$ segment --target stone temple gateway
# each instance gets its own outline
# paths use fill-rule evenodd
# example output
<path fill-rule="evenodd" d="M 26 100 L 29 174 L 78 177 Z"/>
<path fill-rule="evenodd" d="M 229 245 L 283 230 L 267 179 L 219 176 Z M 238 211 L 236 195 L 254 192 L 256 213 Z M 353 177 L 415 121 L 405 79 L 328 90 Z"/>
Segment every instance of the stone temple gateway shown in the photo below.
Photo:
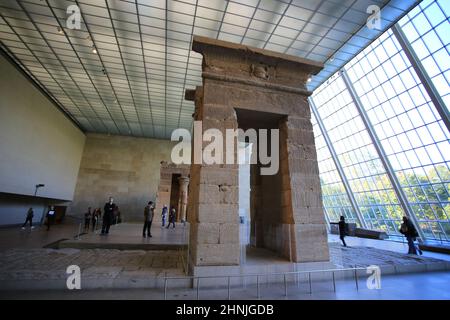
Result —
<path fill-rule="evenodd" d="M 322 64 L 300 58 L 227 42 L 200 37 L 193 37 L 193 50 L 203 55 L 202 72 L 203 86 L 186 92 L 186 99 L 195 101 L 194 121 L 202 121 L 203 132 L 210 128 L 217 128 L 225 135 L 225 129 L 250 128 L 279 129 L 280 155 L 279 172 L 274 175 L 259 175 L 261 163 L 251 165 L 251 188 L 250 205 L 252 244 L 257 247 L 269 249 L 293 262 L 320 262 L 329 260 L 326 225 L 322 204 L 317 158 L 307 97 L 311 94 L 304 88 L 308 78 L 322 69 Z M 238 164 L 226 164 L 220 165 L 191 164 L 188 209 L 188 220 L 191 224 L 189 261 L 191 268 L 206 266 L 225 266 L 240 265 L 238 198 Z M 193 141 L 202 139 L 194 134 Z"/>

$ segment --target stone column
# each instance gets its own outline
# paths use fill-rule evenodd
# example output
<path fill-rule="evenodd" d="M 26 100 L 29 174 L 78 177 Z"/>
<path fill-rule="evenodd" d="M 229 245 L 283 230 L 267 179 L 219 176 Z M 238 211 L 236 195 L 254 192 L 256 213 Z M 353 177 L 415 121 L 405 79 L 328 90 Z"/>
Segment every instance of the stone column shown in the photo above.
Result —
<path fill-rule="evenodd" d="M 285 169 L 285 186 L 287 199 L 289 204 L 288 208 L 293 220 L 291 227 L 291 252 L 293 260 L 297 262 L 306 262 L 329 261 L 329 256 L 326 226 L 322 204 L 322 199 L 318 165 L 312 125 L 310 119 L 309 108 L 303 108 L 304 114 L 297 114 L 288 117 L 287 121 L 283 123 L 280 129 L 280 134 L 285 138 L 285 142 L 282 146 L 281 164 Z M 307 106 L 307 99 L 302 103 Z"/>
<path fill-rule="evenodd" d="M 238 265 L 240 257 L 239 238 L 238 193 L 238 164 L 199 164 L 194 162 L 191 166 L 190 177 L 189 204 L 190 242 L 190 266 Z M 204 103 L 204 87 L 197 87 L 195 94 L 195 107 L 194 120 L 202 122 L 201 133 L 194 130 L 193 143 L 198 139 L 202 139 L 201 135 L 208 129 L 219 129 L 225 137 L 225 129 L 237 129 L 236 113 L 233 108 L 227 105 L 213 105 Z M 203 146 L 208 145 L 204 141 Z"/>
<path fill-rule="evenodd" d="M 189 178 L 186 176 L 182 176 L 178 178 L 179 184 L 179 193 L 178 210 L 179 216 L 181 220 L 181 222 L 185 222 L 186 220 L 186 215 L 188 196 L 188 192 Z"/>

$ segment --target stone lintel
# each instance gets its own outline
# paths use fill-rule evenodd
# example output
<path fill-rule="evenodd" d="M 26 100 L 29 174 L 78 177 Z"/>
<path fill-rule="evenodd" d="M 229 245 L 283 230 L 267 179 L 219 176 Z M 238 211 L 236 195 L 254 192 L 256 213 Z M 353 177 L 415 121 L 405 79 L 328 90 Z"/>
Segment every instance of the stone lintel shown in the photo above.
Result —
<path fill-rule="evenodd" d="M 244 45 L 200 36 L 194 36 L 193 41 L 192 50 L 202 54 L 211 48 L 216 47 L 220 48 L 225 51 L 239 51 L 240 56 L 244 56 L 262 63 L 273 65 L 278 64 L 282 62 L 286 62 L 296 66 L 296 68 L 303 70 L 308 73 L 314 75 L 320 72 L 324 67 L 323 63 L 286 54 L 284 54 L 273 51 Z"/>
<path fill-rule="evenodd" d="M 256 86 L 265 88 L 271 90 L 295 93 L 303 95 L 311 95 L 306 88 L 307 79 L 313 74 L 317 74 L 323 68 L 323 64 L 318 62 L 276 52 L 209 38 L 195 36 L 193 40 L 193 50 L 203 55 L 202 72 L 203 79 L 211 79 L 226 82 L 231 82 L 240 84 L 250 88 Z"/>

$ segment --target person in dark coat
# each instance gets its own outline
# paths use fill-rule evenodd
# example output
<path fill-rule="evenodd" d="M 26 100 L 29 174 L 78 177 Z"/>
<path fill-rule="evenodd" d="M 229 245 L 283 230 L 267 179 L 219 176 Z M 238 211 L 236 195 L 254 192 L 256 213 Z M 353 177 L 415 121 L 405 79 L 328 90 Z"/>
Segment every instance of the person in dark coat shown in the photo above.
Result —
<path fill-rule="evenodd" d="M 46 215 L 47 223 L 47 231 L 51 230 L 50 229 L 50 226 L 54 223 L 55 219 L 55 211 L 54 206 L 49 206 L 49 208 Z"/>
<path fill-rule="evenodd" d="M 154 210 L 153 203 L 154 202 L 150 201 L 144 210 L 144 222 L 143 235 L 144 239 L 146 236 L 146 232 L 148 237 L 152 237 L 151 232 L 151 228 L 152 222 L 154 215 Z"/>
<path fill-rule="evenodd" d="M 176 211 L 174 207 L 172 207 L 170 211 L 169 216 L 168 224 L 166 228 L 168 229 L 169 228 L 171 224 L 173 224 L 173 228 L 175 228 L 176 212 Z"/>
<path fill-rule="evenodd" d="M 407 240 L 408 244 L 408 254 L 413 254 L 417 255 L 417 251 L 418 249 L 420 255 L 422 255 L 422 251 L 418 247 L 417 250 L 414 242 L 418 236 L 418 233 L 414 225 L 410 220 L 408 217 L 404 216 L 402 220 L 404 221 L 401 225 L 399 232 L 405 236 Z"/>
<path fill-rule="evenodd" d="M 86 212 L 84 216 L 85 222 L 85 228 L 84 226 L 85 231 L 89 231 L 89 228 L 91 221 L 92 218 L 91 207 L 88 207 L 88 211 Z"/>
<path fill-rule="evenodd" d="M 102 228 L 101 235 L 105 235 L 109 234 L 109 230 L 114 218 L 114 213 L 116 205 L 114 204 L 114 200 L 111 196 L 106 204 L 105 203 L 103 214 L 103 223 Z"/>
<path fill-rule="evenodd" d="M 347 247 L 345 240 L 346 239 L 344 239 L 347 233 L 347 225 L 345 221 L 345 217 L 341 215 L 340 220 L 338 224 L 339 226 L 339 232 L 340 238 L 344 246 Z"/>
<path fill-rule="evenodd" d="M 344 239 L 347 234 L 347 225 L 345 221 L 345 217 L 341 215 L 340 220 L 338 223 L 330 223 L 332 224 L 336 224 L 338 225 L 339 231 L 339 235 L 341 240 L 343 244 L 343 246 L 347 247 L 345 240 L 346 239 Z"/>
<path fill-rule="evenodd" d="M 101 209 L 97 208 L 95 208 L 93 213 L 91 221 L 92 223 L 92 231 L 95 231 L 95 227 L 96 228 L 99 217 L 99 210 Z"/>
<path fill-rule="evenodd" d="M 22 229 L 25 229 L 25 227 L 27 223 L 28 221 L 30 225 L 30 227 L 31 229 L 35 228 L 32 226 L 32 221 L 34 214 L 33 209 L 30 207 L 27 213 L 26 219 L 23 225 L 22 224 Z"/>

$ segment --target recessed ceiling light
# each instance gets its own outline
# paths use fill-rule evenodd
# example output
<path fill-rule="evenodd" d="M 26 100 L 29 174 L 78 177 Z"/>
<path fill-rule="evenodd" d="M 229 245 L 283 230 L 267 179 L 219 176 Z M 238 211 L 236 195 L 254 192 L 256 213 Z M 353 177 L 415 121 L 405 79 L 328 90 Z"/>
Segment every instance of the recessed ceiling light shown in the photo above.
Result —
<path fill-rule="evenodd" d="M 97 50 L 96 50 L 95 46 L 92 46 L 92 53 L 97 54 Z"/>
<path fill-rule="evenodd" d="M 61 26 L 60 28 L 58 25 L 57 30 L 59 34 L 63 34 L 63 29 L 62 31 Z"/>

